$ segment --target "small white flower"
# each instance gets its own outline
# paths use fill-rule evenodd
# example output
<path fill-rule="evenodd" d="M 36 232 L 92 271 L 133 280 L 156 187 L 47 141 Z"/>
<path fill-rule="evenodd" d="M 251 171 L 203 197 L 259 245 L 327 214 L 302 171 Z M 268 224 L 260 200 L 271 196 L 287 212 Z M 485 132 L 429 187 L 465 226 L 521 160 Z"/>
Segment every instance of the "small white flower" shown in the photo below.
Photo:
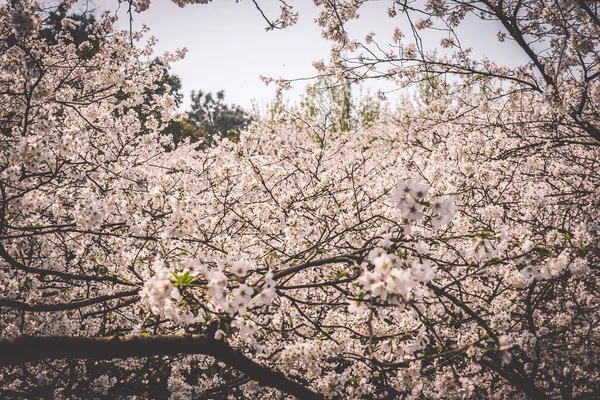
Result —
<path fill-rule="evenodd" d="M 416 221 L 424 217 L 423 210 L 423 205 L 417 202 L 412 198 L 405 198 L 405 200 L 399 207 L 403 215 L 407 220 L 412 221 Z"/>
<path fill-rule="evenodd" d="M 215 332 L 214 337 L 214 339 L 219 341 L 223 339 L 226 335 L 226 334 L 223 330 L 219 329 Z"/>
<path fill-rule="evenodd" d="M 251 296 L 254 292 L 254 290 L 245 284 L 240 284 L 238 287 L 232 290 L 233 301 L 231 303 L 232 308 L 233 306 L 232 312 L 239 312 L 243 314 L 247 308 L 252 298 Z"/>
<path fill-rule="evenodd" d="M 412 186 L 411 194 L 418 200 L 424 200 L 428 193 L 430 189 L 429 185 L 417 183 L 413 183 Z"/>
<path fill-rule="evenodd" d="M 177 300 L 175 301 L 180 301 L 182 300 L 182 296 L 178 288 L 173 288 L 170 294 L 172 299 Z"/>
<path fill-rule="evenodd" d="M 411 193 L 413 186 L 413 182 L 411 181 L 407 181 L 400 179 L 397 183 L 397 190 L 405 196 Z"/>
<path fill-rule="evenodd" d="M 392 243 L 389 238 L 383 238 L 378 244 L 379 247 L 383 248 L 387 248 L 392 245 Z"/>
<path fill-rule="evenodd" d="M 534 280 L 537 280 L 541 278 L 541 276 L 538 270 L 533 266 L 528 266 L 520 270 L 520 272 L 522 275 L 524 280 L 530 283 Z"/>
<path fill-rule="evenodd" d="M 390 270 L 394 264 L 394 260 L 388 253 L 384 253 L 373 259 L 373 263 L 375 267 L 374 272 L 382 275 L 387 276 Z"/>
<path fill-rule="evenodd" d="M 413 277 L 416 281 L 424 283 L 430 281 L 434 276 L 437 268 L 432 267 L 430 261 L 424 261 L 423 263 L 413 262 L 411 268 L 411 272 Z"/>
<path fill-rule="evenodd" d="M 373 262 L 373 260 L 382 254 L 385 253 L 385 250 L 379 247 L 376 247 L 370 251 L 368 255 L 368 259 L 372 262 Z"/>
<path fill-rule="evenodd" d="M 241 277 L 245 276 L 247 272 L 250 264 L 245 261 L 239 260 L 241 261 L 238 261 L 234 262 L 230 269 L 231 272 L 239 277 Z"/>
<path fill-rule="evenodd" d="M 409 300 L 410 294 L 411 289 L 417 285 L 416 281 L 412 277 L 410 269 L 400 269 L 394 268 L 391 272 L 389 276 L 386 281 L 389 291 L 396 293 L 402 296 L 405 301 Z"/>
<path fill-rule="evenodd" d="M 358 282 L 363 286 L 365 290 L 371 290 L 371 289 L 376 283 L 380 282 L 380 279 L 377 274 L 369 271 L 364 271 L 364 273 L 358 278 Z"/>
<path fill-rule="evenodd" d="M 190 276 L 194 277 L 199 275 L 200 273 L 204 273 L 206 269 L 202 267 L 202 265 L 199 260 L 190 258 L 186 260 L 183 266 L 183 273 L 188 272 Z"/>
<path fill-rule="evenodd" d="M 275 280 L 274 279 L 274 275 L 272 271 L 268 271 L 264 278 L 264 287 L 267 288 L 275 288 L 276 284 Z"/>
<path fill-rule="evenodd" d="M 453 220 L 454 216 L 454 212 L 459 208 L 456 205 L 455 200 L 453 196 L 444 196 L 446 197 L 437 198 L 434 202 L 432 208 L 435 214 L 432 220 L 432 224 L 434 228 L 439 229 L 440 227 L 449 223 Z"/>
<path fill-rule="evenodd" d="M 507 350 L 514 346 L 509 344 L 507 335 L 503 335 L 498 338 L 499 342 L 499 348 L 502 359 L 502 365 L 509 365 L 512 359 L 512 354 Z"/>
<path fill-rule="evenodd" d="M 429 253 L 430 249 L 429 245 L 427 243 L 423 241 L 419 241 L 417 244 L 416 250 L 419 255 L 426 255 Z"/>
<path fill-rule="evenodd" d="M 360 317 L 361 316 L 365 314 L 368 310 L 367 306 L 362 302 L 353 300 L 352 300 L 347 303 L 349 303 L 348 308 L 348 312 L 351 314 L 355 314 Z"/>
<path fill-rule="evenodd" d="M 386 300 L 387 296 L 387 292 L 385 283 L 381 281 L 378 282 L 371 286 L 371 294 L 375 297 L 379 297 L 383 300 Z"/>
<path fill-rule="evenodd" d="M 254 303 L 258 306 L 269 305 L 272 301 L 275 296 L 276 293 L 274 288 L 272 287 L 268 287 L 264 289 L 254 298 Z"/>

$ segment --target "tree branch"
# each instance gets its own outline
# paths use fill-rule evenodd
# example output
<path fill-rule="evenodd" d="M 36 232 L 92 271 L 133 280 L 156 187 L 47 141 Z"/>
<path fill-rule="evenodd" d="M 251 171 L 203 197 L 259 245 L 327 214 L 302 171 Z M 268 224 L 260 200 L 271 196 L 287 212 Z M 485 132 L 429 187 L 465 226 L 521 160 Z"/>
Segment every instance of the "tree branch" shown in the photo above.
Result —
<path fill-rule="evenodd" d="M 19 310 L 36 312 L 73 310 L 107 301 L 125 297 L 134 296 L 139 300 L 138 290 L 134 290 L 108 295 L 100 296 L 92 298 L 88 298 L 83 300 L 66 303 L 44 304 L 30 304 L 16 300 L 0 298 L 0 307 L 7 307 Z"/>
<path fill-rule="evenodd" d="M 480 361 L 480 365 L 489 369 L 495 372 L 504 378 L 509 383 L 524 393 L 533 400 L 550 400 L 550 398 L 534 384 L 528 381 L 524 378 L 516 374 L 511 374 L 492 361 L 484 358 Z"/>
<path fill-rule="evenodd" d="M 224 341 L 218 341 L 202 335 L 166 335 L 162 336 L 92 337 L 40 336 L 35 337 L 23 336 L 10 340 L 0 340 L 0 367 L 14 365 L 46 359 L 59 359 L 63 358 L 78 359 L 106 359 L 156 356 L 160 355 L 195 354 L 209 355 L 243 373 L 249 378 L 264 386 L 272 387 L 303 400 L 322 399 L 319 394 L 304 386 L 287 378 L 283 373 L 257 363 L 247 357 L 239 351 L 232 348 Z"/>
<path fill-rule="evenodd" d="M 581 114 L 579 114 L 575 111 L 570 111 L 569 114 L 572 119 L 588 134 L 593 138 L 598 141 L 600 142 L 600 130 L 593 125 L 586 121 L 584 121 L 579 118 Z"/>

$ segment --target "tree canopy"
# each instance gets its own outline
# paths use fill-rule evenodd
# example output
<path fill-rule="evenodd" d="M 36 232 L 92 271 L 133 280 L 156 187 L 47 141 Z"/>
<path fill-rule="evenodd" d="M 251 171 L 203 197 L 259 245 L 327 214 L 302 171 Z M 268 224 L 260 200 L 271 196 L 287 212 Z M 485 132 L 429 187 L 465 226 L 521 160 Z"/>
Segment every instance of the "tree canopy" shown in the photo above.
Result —
<path fill-rule="evenodd" d="M 331 63 L 315 63 L 335 92 L 309 92 L 300 106 L 276 106 L 270 116 L 246 116 L 238 107 L 225 105 L 222 97 L 197 92 L 189 119 L 213 135 L 210 146 L 174 142 L 177 132 L 164 131 L 176 116 L 177 97 L 164 71 L 184 53 L 155 55 L 143 32 L 118 32 L 107 14 L 90 23 L 86 39 L 76 43 L 69 29 L 51 38 L 41 34 L 43 14 L 35 2 L 23 1 L 0 5 L 0 311 L 0 397 L 10 399 L 168 398 L 433 399 L 591 399 L 600 392 L 599 272 L 600 150 L 598 133 L 598 5 L 587 1 L 432 1 L 390 3 L 389 16 L 421 14 L 422 20 L 411 19 L 417 44 L 387 54 L 368 49 L 374 42 L 372 35 L 362 43 L 351 39 L 344 23 L 358 16 L 361 1 L 316 1 L 323 11 L 317 21 L 333 44 Z M 503 25 L 501 40 L 515 40 L 532 62 L 512 69 L 472 59 L 452 33 L 469 12 Z M 394 108 L 370 97 L 356 104 L 344 85 L 374 76 L 404 84 L 421 82 L 421 89 Z M 452 36 L 441 44 L 453 52 L 437 56 L 421 51 L 417 33 L 441 22 Z M 286 28 L 298 18 L 289 4 L 282 3 L 282 14 L 268 28 Z M 544 39 L 550 47 L 538 51 L 531 41 Z M 73 26 L 66 10 L 60 26 Z M 220 121 L 229 128 L 209 132 Z M 135 3 L 140 11 L 150 2 Z"/>

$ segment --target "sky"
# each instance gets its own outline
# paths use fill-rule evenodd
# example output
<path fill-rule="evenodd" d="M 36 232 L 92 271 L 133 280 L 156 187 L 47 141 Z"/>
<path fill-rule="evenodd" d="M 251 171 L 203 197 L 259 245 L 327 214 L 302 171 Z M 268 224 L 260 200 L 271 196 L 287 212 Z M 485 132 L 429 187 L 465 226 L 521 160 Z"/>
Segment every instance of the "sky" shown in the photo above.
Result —
<path fill-rule="evenodd" d="M 172 65 L 172 72 L 181 78 L 184 97 L 183 109 L 189 105 L 189 94 L 193 89 L 208 92 L 225 91 L 225 101 L 249 109 L 254 105 L 264 112 L 274 97 L 275 90 L 272 84 L 269 88 L 260 80 L 260 76 L 291 79 L 313 77 L 316 72 L 312 66 L 313 61 L 328 58 L 330 45 L 321 35 L 320 29 L 314 20 L 320 10 L 309 0 L 299 0 L 290 3 L 300 14 L 299 23 L 286 29 L 266 31 L 267 24 L 256 8 L 252 0 L 216 0 L 208 4 L 188 5 L 182 9 L 168 0 L 154 0 L 148 10 L 139 14 L 133 14 L 133 28 L 138 29 L 144 24 L 150 27 L 150 34 L 160 40 L 155 48 L 157 55 L 183 47 L 188 49 L 186 58 Z M 511 43 L 499 44 L 495 38 L 500 27 L 473 19 L 460 28 L 461 41 L 474 48 L 475 57 L 486 56 L 496 60 L 501 64 L 513 65 L 526 59 Z M 385 44 L 390 43 L 394 28 L 398 26 L 407 33 L 408 27 L 400 17 L 388 18 L 386 8 L 390 2 L 382 0 L 365 4 L 361 9 L 359 19 L 349 24 L 348 29 L 351 37 L 362 38 L 371 31 L 376 32 L 376 38 Z M 126 3 L 119 7 L 118 0 L 94 0 L 98 12 L 107 9 L 119 16 L 118 28 L 130 29 Z M 263 0 L 258 2 L 267 15 L 275 19 L 278 15 L 278 0 Z M 286 96 L 292 102 L 300 99 L 306 85 L 306 81 L 299 81 Z M 371 82 L 362 89 L 373 92 L 382 87 L 389 90 L 389 86 Z M 429 38 L 430 49 L 439 43 L 439 39 Z"/>

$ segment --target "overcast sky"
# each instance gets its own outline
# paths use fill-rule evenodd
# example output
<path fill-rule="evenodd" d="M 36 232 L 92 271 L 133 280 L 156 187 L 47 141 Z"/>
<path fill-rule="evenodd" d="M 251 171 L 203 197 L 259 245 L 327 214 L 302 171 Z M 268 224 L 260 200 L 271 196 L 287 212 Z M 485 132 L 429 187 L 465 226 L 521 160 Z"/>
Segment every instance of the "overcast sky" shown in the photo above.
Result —
<path fill-rule="evenodd" d="M 258 76 L 293 78 L 311 77 L 315 74 L 312 64 L 313 60 L 328 59 L 329 43 L 321 38 L 320 30 L 314 21 L 319 11 L 309 0 L 299 0 L 291 3 L 300 14 L 299 24 L 283 30 L 265 31 L 267 25 L 251 0 L 243 0 L 236 4 L 234 0 L 217 0 L 208 4 L 190 5 L 182 9 L 168 0 L 154 0 L 148 11 L 134 15 L 134 29 L 139 29 L 143 23 L 150 27 L 150 33 L 159 39 L 156 49 L 157 54 L 183 47 L 189 49 L 186 58 L 173 65 L 172 72 L 181 78 L 185 95 L 184 108 L 188 103 L 190 90 L 214 91 L 225 90 L 227 102 L 250 108 L 254 101 L 262 111 L 274 96 L 274 88 L 265 86 Z M 473 20 L 461 27 L 461 40 L 475 49 L 475 55 L 492 57 L 501 64 L 514 64 L 520 62 L 523 56 L 512 44 L 499 44 L 494 37 L 500 26 Z M 400 17 L 388 18 L 386 8 L 390 2 L 383 0 L 368 3 L 361 8 L 360 18 L 349 26 L 351 37 L 363 38 L 366 33 L 373 31 L 377 33 L 376 38 L 385 44 L 390 43 L 394 28 L 398 26 L 407 33 L 408 29 Z M 260 3 L 267 15 L 273 18 L 278 16 L 278 0 L 264 0 Z M 118 6 L 118 0 L 94 0 L 98 10 L 111 9 L 114 13 Z M 118 13 L 120 18 L 118 26 L 124 30 L 130 27 L 125 3 Z M 305 83 L 298 83 L 288 97 L 296 101 L 304 89 Z M 431 40 L 431 46 L 435 46 L 438 41 Z M 377 85 L 371 84 L 371 90 L 375 91 Z"/>

